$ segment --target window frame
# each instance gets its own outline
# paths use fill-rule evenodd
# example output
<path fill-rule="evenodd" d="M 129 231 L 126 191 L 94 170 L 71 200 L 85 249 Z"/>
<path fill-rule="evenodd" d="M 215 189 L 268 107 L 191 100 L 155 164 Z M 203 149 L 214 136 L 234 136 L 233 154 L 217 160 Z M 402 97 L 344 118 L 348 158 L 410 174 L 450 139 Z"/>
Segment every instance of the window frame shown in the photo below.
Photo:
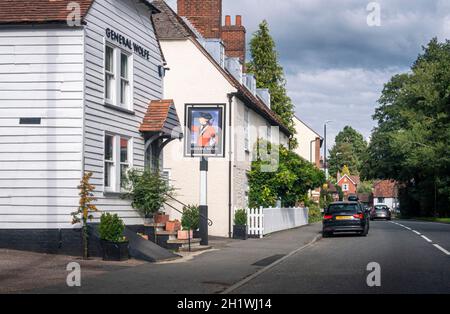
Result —
<path fill-rule="evenodd" d="M 133 97 L 134 93 L 133 74 L 134 57 L 132 53 L 108 41 L 105 41 L 104 48 L 104 98 L 105 104 L 118 109 L 133 111 L 134 107 Z M 107 53 L 107 47 L 113 50 L 113 59 L 112 72 L 106 69 Z M 122 77 L 122 56 L 127 56 L 127 77 Z M 111 98 L 107 98 L 107 77 L 108 75 L 112 77 L 112 81 Z M 122 82 L 125 81 L 127 85 L 125 103 L 122 102 Z"/>
<path fill-rule="evenodd" d="M 126 191 L 126 188 L 122 186 L 123 181 L 122 178 L 122 166 L 127 166 L 128 170 L 133 167 L 133 138 L 131 137 L 118 134 L 114 134 L 109 132 L 105 132 L 104 136 L 103 155 L 104 163 L 103 176 L 103 180 L 104 192 L 109 193 L 121 193 Z M 112 153 L 113 157 L 111 161 L 106 160 L 106 137 L 112 137 Z M 127 143 L 127 162 L 122 162 L 121 153 L 121 141 L 126 139 Z M 107 163 L 113 163 L 110 174 L 111 180 L 110 186 L 106 186 L 106 169 Z"/>

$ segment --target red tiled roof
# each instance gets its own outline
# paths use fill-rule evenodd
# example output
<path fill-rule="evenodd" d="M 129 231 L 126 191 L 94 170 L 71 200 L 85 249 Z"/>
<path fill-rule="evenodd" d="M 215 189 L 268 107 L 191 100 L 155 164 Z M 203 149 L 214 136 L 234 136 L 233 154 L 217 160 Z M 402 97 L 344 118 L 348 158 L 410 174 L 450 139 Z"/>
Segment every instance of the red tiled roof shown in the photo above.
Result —
<path fill-rule="evenodd" d="M 342 180 L 346 177 L 356 185 L 359 185 L 361 181 L 360 182 L 360 177 L 358 176 L 349 176 L 345 174 L 345 175 L 340 178 L 338 182 L 338 184 L 340 184 Z"/>
<path fill-rule="evenodd" d="M 143 122 L 140 128 L 140 132 L 161 132 L 165 124 L 169 114 L 170 109 L 174 104 L 173 100 L 157 100 L 151 102 L 149 106 Z"/>
<path fill-rule="evenodd" d="M 379 181 L 374 184 L 374 197 L 377 198 L 394 198 L 398 197 L 398 187 L 397 182 L 389 180 L 385 180 L 383 181 Z"/>
<path fill-rule="evenodd" d="M 0 0 L 0 24 L 11 24 L 34 23 L 57 23 L 66 22 L 68 15 L 73 10 L 67 5 L 70 3 L 75 1 L 72 0 Z M 75 0 L 80 6 L 81 20 L 85 17 L 91 6 L 95 0 Z"/>

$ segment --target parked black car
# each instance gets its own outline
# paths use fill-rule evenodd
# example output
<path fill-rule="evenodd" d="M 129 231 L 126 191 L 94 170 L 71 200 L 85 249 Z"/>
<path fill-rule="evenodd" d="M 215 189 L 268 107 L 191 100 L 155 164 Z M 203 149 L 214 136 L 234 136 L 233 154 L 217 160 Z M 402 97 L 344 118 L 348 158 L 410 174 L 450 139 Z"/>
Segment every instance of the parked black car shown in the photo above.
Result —
<path fill-rule="evenodd" d="M 358 233 L 363 236 L 368 236 L 370 226 L 369 219 L 369 215 L 364 209 L 361 203 L 353 201 L 354 202 L 338 202 L 330 204 L 328 208 L 325 211 L 323 221 L 323 237 L 329 237 L 329 236 L 339 232 L 353 232 Z"/>
<path fill-rule="evenodd" d="M 370 218 L 371 220 L 380 219 L 390 220 L 392 219 L 392 215 L 390 210 L 388 206 L 384 205 L 378 205 L 374 206 L 371 212 Z"/>

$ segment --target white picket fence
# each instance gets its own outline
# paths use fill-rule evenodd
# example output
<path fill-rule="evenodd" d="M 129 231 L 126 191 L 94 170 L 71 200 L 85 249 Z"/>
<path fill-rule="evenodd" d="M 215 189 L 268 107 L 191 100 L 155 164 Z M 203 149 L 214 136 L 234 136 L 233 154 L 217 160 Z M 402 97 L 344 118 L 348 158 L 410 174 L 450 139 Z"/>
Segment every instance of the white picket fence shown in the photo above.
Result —
<path fill-rule="evenodd" d="M 262 238 L 265 235 L 280 231 L 286 230 L 303 226 L 308 224 L 309 218 L 308 214 L 309 210 L 308 208 L 264 208 L 251 208 L 246 209 L 248 217 L 248 234 L 253 237 L 258 237 Z"/>

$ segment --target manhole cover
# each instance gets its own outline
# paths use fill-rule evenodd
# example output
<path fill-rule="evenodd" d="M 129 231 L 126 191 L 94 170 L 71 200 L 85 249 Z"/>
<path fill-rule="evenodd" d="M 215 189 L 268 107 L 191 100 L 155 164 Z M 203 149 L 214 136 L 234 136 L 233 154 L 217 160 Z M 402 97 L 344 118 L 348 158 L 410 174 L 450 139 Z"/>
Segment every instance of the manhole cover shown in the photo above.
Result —
<path fill-rule="evenodd" d="M 284 257 L 285 255 L 280 254 L 278 255 L 274 255 L 261 260 L 253 264 L 253 266 L 267 266 Z"/>

